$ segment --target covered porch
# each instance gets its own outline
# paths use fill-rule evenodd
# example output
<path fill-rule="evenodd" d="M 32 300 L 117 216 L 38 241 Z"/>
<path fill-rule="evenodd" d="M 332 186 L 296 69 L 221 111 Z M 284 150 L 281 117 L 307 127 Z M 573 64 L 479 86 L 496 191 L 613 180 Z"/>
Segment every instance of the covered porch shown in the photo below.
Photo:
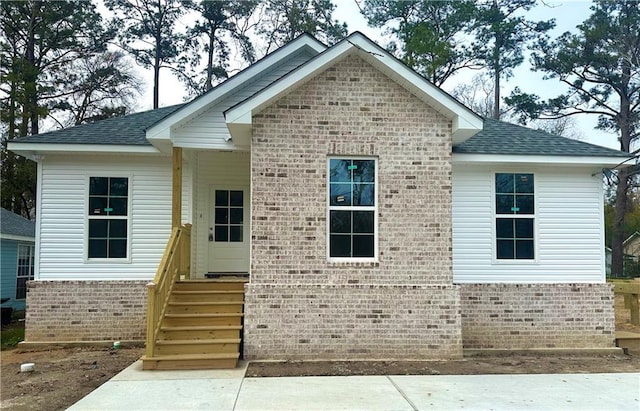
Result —
<path fill-rule="evenodd" d="M 241 354 L 244 307 L 244 284 L 250 280 L 250 155 L 248 151 L 197 150 L 172 147 L 172 232 L 153 281 L 148 283 L 146 349 L 143 364 L 144 369 L 179 369 L 234 368 Z"/>

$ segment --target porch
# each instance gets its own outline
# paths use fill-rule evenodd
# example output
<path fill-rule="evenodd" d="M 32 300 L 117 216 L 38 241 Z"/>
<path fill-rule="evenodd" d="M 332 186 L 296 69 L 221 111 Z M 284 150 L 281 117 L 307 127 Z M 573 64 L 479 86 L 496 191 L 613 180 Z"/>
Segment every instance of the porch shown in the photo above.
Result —
<path fill-rule="evenodd" d="M 249 281 L 249 230 L 250 206 L 248 153 L 236 152 L 184 150 L 174 146 L 173 152 L 172 201 L 172 233 L 153 281 L 148 284 L 146 340 L 146 351 L 143 360 L 143 369 L 182 369 L 235 368 L 241 352 L 244 309 L 244 284 Z"/>

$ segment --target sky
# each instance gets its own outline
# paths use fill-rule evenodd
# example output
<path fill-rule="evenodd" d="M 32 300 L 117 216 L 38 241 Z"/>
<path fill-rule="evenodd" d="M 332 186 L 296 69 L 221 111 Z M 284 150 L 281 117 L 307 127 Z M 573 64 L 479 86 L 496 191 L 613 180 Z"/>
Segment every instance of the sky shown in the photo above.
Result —
<path fill-rule="evenodd" d="M 590 1 L 582 0 L 546 0 L 528 13 L 527 18 L 531 20 L 546 20 L 552 18 L 556 19 L 556 28 L 549 32 L 552 39 L 567 31 L 572 31 L 590 15 Z M 556 80 L 542 80 L 542 73 L 532 72 L 527 57 L 522 65 L 515 69 L 513 77 L 502 84 L 501 91 L 503 96 L 509 95 L 512 89 L 517 85 L 523 91 L 537 94 L 543 98 L 555 97 L 561 89 L 562 85 Z M 360 14 L 356 0 L 331 0 L 337 6 L 333 17 L 347 23 L 349 32 L 359 31 L 384 47 L 387 41 L 381 29 L 369 27 L 364 17 Z M 619 145 L 614 134 L 594 130 L 597 120 L 596 115 L 576 115 L 574 120 L 579 129 L 583 141 L 618 149 Z M 161 72 L 160 106 L 167 106 L 183 102 L 185 97 L 184 86 L 166 70 Z M 152 74 L 150 70 L 146 71 L 140 69 L 145 83 L 144 93 L 139 100 L 139 110 L 151 109 L 152 105 Z M 461 73 L 448 80 L 443 87 L 446 91 L 451 92 L 456 85 L 469 81 L 477 71 L 464 69 Z M 365 0 L 357 0 L 362 4 Z"/>

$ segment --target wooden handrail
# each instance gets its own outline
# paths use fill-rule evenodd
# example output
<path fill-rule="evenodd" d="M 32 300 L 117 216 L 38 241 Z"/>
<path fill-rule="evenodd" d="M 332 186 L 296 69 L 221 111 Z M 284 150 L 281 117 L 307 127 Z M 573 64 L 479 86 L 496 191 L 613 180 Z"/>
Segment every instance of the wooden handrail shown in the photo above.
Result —
<path fill-rule="evenodd" d="M 155 342 L 159 333 L 161 323 L 166 310 L 173 287 L 176 281 L 182 276 L 188 277 L 190 272 L 190 243 L 191 225 L 189 224 L 183 226 L 174 228 L 166 247 L 153 281 L 147 284 L 148 294 L 147 307 L 146 357 L 153 357 L 155 350 Z"/>

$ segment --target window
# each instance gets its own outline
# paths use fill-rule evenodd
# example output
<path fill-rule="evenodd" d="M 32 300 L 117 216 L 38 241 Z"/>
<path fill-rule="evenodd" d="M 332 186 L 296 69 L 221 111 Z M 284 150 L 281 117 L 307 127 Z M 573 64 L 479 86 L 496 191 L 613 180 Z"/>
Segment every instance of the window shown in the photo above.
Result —
<path fill-rule="evenodd" d="M 16 296 L 16 300 L 26 299 L 26 282 L 34 279 L 34 246 L 29 244 L 18 244 L 17 255 L 17 273 Z"/>
<path fill-rule="evenodd" d="M 496 247 L 496 259 L 501 260 L 533 260 L 535 255 L 534 250 L 534 220 L 535 216 L 534 203 L 534 175 L 523 173 L 495 173 L 495 180 Z"/>
<path fill-rule="evenodd" d="M 215 190 L 215 201 L 214 220 L 215 226 L 214 237 L 216 242 L 243 242 L 243 226 L 244 204 L 243 191 L 237 190 Z"/>
<path fill-rule="evenodd" d="M 122 259 L 127 258 L 128 240 L 128 177 L 89 177 L 88 227 L 88 259 Z"/>
<path fill-rule="evenodd" d="M 376 185 L 376 159 L 353 159 L 331 158 L 329 162 L 328 182 L 329 190 L 328 222 L 329 240 L 329 258 L 336 260 L 346 259 L 351 260 L 363 259 L 372 261 L 376 258 L 377 240 Z"/>

